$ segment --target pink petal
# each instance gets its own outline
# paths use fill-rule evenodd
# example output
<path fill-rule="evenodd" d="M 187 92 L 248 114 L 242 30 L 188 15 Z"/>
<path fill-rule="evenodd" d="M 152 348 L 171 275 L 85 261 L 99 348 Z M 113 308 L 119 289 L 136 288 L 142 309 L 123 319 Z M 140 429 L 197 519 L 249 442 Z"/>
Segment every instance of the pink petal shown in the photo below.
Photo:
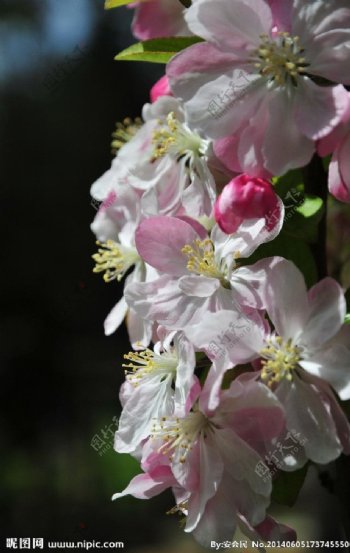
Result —
<path fill-rule="evenodd" d="M 297 537 L 296 531 L 292 528 L 286 525 L 277 522 L 276 520 L 269 516 L 267 516 L 265 520 L 261 523 L 259 525 L 255 526 L 255 530 L 262 539 L 266 541 L 272 540 L 289 541 L 296 541 Z"/>
<path fill-rule="evenodd" d="M 217 138 L 230 135 L 238 129 L 256 110 L 265 92 L 265 87 L 259 75 L 249 73 L 242 68 L 242 63 L 234 59 L 232 55 L 224 54 L 209 44 L 204 43 L 194 45 L 175 56 L 168 65 L 167 71 L 171 87 L 175 95 L 184 101 L 187 115 L 190 123 L 212 138 Z"/>
<path fill-rule="evenodd" d="M 240 173 L 242 170 L 239 161 L 237 153 L 239 142 L 239 131 L 235 134 L 216 140 L 213 145 L 214 152 L 216 156 L 225 166 L 230 171 L 234 173 Z"/>
<path fill-rule="evenodd" d="M 335 3 L 331 2 L 317 2 L 305 3 L 301 0 L 295 0 L 293 7 L 293 34 L 298 35 L 310 61 L 309 72 L 326 78 L 334 82 L 349 84 L 348 67 L 350 40 L 350 10 L 347 0 L 340 0 Z"/>
<path fill-rule="evenodd" d="M 281 0 L 268 0 L 270 7 L 272 12 L 274 25 L 276 26 L 278 31 L 285 31 L 290 32 L 291 30 L 292 9 L 293 1 L 291 0 L 284 0 L 282 3 Z"/>
<path fill-rule="evenodd" d="M 262 104 L 259 110 L 240 133 L 240 137 L 237 154 L 241 170 L 251 175 L 252 176 L 270 179 L 272 175 L 264 166 L 264 158 L 262 152 L 266 132 L 268 126 L 269 116 L 266 104 Z"/>
<path fill-rule="evenodd" d="M 140 474 L 133 478 L 129 484 L 123 492 L 117 493 L 112 496 L 112 501 L 126 495 L 131 495 L 139 499 L 148 499 L 159 494 L 176 483 L 169 467 L 161 466 L 149 473 Z"/>
<path fill-rule="evenodd" d="M 189 34 L 189 32 L 183 16 L 184 9 L 181 3 L 170 0 L 149 0 L 138 2 L 135 13 L 132 25 L 132 33 L 140 40 L 145 40 L 154 38 L 179 35 L 177 34 L 185 35 Z"/>
<path fill-rule="evenodd" d="M 350 191 L 343 181 L 340 171 L 339 160 L 339 149 L 336 149 L 332 157 L 331 162 L 329 166 L 328 183 L 329 190 L 332 195 L 340 201 L 350 203 Z"/>
<path fill-rule="evenodd" d="M 297 90 L 295 116 L 298 127 L 304 135 L 313 140 L 318 140 L 330 133 L 341 121 L 343 116 L 347 109 L 349 101 L 346 89 L 341 85 L 334 87 L 321 87 L 312 82 L 309 78 L 299 79 Z"/>
<path fill-rule="evenodd" d="M 215 495 L 207 502 L 203 516 L 193 531 L 193 535 L 197 542 L 207 549 L 212 548 L 212 542 L 222 543 L 231 541 L 237 527 L 236 517 L 237 507 L 233 500 L 241 490 L 237 490 L 236 482 L 225 474 L 222 482 L 221 482 Z"/>
<path fill-rule="evenodd" d="M 274 394 L 263 384 L 257 382 L 252 379 L 248 381 L 239 377 L 222 394 L 219 412 L 224 413 L 223 419 L 238 435 L 243 440 L 262 455 L 266 454 L 268 449 L 271 445 L 271 440 L 279 436 L 283 429 L 285 424 L 284 409 Z"/>
<path fill-rule="evenodd" d="M 346 110 L 343 116 L 342 121 L 332 132 L 318 142 L 317 146 L 317 150 L 318 154 L 322 157 L 326 156 L 334 152 L 338 145 L 340 146 L 340 144 L 346 136 L 349 131 L 349 127 L 348 123 L 350 119 L 350 93 L 348 93 L 348 105 Z"/>
<path fill-rule="evenodd" d="M 256 49 L 259 45 L 260 39 L 260 35 L 264 33 L 269 33 L 272 26 L 272 17 L 270 9 L 263 0 L 250 0 L 249 3 L 241 0 L 235 0 L 235 2 L 228 2 L 225 0 L 216 0 L 214 4 L 211 0 L 197 0 L 186 13 L 186 20 L 193 33 L 200 36 L 224 51 L 231 52 L 239 56 L 248 56 L 250 51 Z"/>
<path fill-rule="evenodd" d="M 159 79 L 153 86 L 150 91 L 150 98 L 152 103 L 156 101 L 159 97 L 166 96 L 172 96 L 172 93 L 169 84 L 168 77 L 165 75 Z"/>
<path fill-rule="evenodd" d="M 255 469 L 261 459 L 258 453 L 239 437 L 235 432 L 228 428 L 218 428 L 215 432 L 214 437 L 216 445 L 220 453 L 225 465 L 225 469 L 235 480 L 240 481 L 245 480 L 254 492 L 263 496 L 269 497 L 272 487 L 270 478 L 266 480 L 259 475 Z"/>
<path fill-rule="evenodd" d="M 188 504 L 188 515 L 186 523 L 186 532 L 190 532 L 194 530 L 198 524 L 203 514 L 207 503 L 215 494 L 222 477 L 223 469 L 223 464 L 218 451 L 211 439 L 209 435 L 205 441 L 201 436 L 199 443 L 200 450 L 199 459 L 199 473 L 200 477 L 199 488 L 197 493 L 192 494 Z"/>
<path fill-rule="evenodd" d="M 141 257 L 149 264 L 158 270 L 162 272 L 176 276 L 180 276 L 188 273 L 187 266 L 187 258 L 181 251 L 185 245 L 192 244 L 195 240 L 200 238 L 198 234 L 190 224 L 177 218 L 162 216 L 155 216 L 147 219 L 141 222 L 136 231 L 135 238 L 136 247 Z"/>
<path fill-rule="evenodd" d="M 208 233 L 207 231 L 197 220 L 185 215 L 180 216 L 178 214 L 176 217 L 181 220 L 184 221 L 193 227 L 193 228 L 197 233 L 202 240 L 206 239 L 208 237 Z"/>

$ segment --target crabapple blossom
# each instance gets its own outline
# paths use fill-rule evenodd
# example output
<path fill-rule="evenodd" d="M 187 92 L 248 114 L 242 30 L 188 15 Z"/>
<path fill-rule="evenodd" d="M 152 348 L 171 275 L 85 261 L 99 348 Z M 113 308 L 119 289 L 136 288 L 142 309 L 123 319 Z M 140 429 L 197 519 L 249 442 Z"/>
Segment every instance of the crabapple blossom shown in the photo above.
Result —
<path fill-rule="evenodd" d="M 262 294 L 269 318 L 275 330 L 268 329 L 266 321 L 245 317 L 245 330 L 239 333 L 234 329 L 239 321 L 237 313 L 224 310 L 209 317 L 198 324 L 186 329 L 186 334 L 196 348 L 204 348 L 222 332 L 230 335 L 222 347 L 229 360 L 234 364 L 261 359 L 261 371 L 252 377 L 259 376 L 264 383 L 271 388 L 284 406 L 286 414 L 287 428 L 300 432 L 306 439 L 304 449 L 306 457 L 318 463 L 327 463 L 339 456 L 342 451 L 350 454 L 350 428 L 331 391 L 331 385 L 343 400 L 350 399 L 350 328 L 344 324 L 346 306 L 343 291 L 333 278 L 325 278 L 307 292 L 302 274 L 290 261 L 275 257 L 267 267 L 265 285 Z"/>
<path fill-rule="evenodd" d="M 143 106 L 142 117 L 117 123 L 112 142 L 114 156 L 110 169 L 91 186 L 91 196 L 100 204 L 91 227 L 98 243 L 94 272 L 103 274 L 105 282 L 124 282 L 123 295 L 105 321 L 105 334 L 111 334 L 125 319 L 133 351 L 124 355 L 125 379 L 119 392 L 122 410 L 114 444 L 116 452 L 132 454 L 143 470 L 113 500 L 129 494 L 145 500 L 171 488 L 176 505 L 168 512 L 182 515 L 184 526 L 204 547 L 231 542 L 237 528 L 252 540 L 296 540 L 295 530 L 276 521 L 267 512 L 273 490 L 283 497 L 281 480 L 298 485 L 289 473 L 311 463 L 324 465 L 350 452 L 350 424 L 340 402 L 350 400 L 350 327 L 344 291 L 333 277 L 343 273 L 338 261 L 327 266 L 327 222 L 336 202 L 327 202 L 326 161 L 319 158 L 332 155 L 328 173 L 328 189 L 337 199 L 350 203 L 350 95 L 349 91 L 350 9 L 349 0 L 145 0 L 128 5 L 135 10 L 132 30 L 140 40 L 157 39 L 127 50 L 116 58 L 130 59 L 130 51 L 145 60 L 149 58 L 170 59 L 165 74 L 150 90 L 150 102 Z M 294 199 L 287 213 L 280 197 Z M 276 483 L 272 478 L 279 469 L 286 472 Z M 194 44 L 178 52 L 184 42 Z M 159 38 L 187 36 L 185 40 Z M 316 283 L 308 290 L 305 281 Z"/>
<path fill-rule="evenodd" d="M 265 218 L 267 228 L 271 230 L 278 222 L 279 218 L 277 215 L 273 221 L 271 215 L 280 210 L 279 200 L 270 183 L 264 179 L 251 177 L 243 173 L 229 182 L 223 190 L 216 201 L 214 208 L 215 219 L 222 230 L 228 234 L 233 234 L 245 219 L 256 219 Z"/>
<path fill-rule="evenodd" d="M 117 132 L 128 141 L 122 145 L 112 163 L 112 167 L 92 185 L 91 194 L 96 200 L 103 201 L 112 190 L 117 191 L 119 185 L 131 185 L 141 196 L 141 209 L 144 214 L 174 214 L 182 209 L 195 216 L 210 215 L 216 198 L 216 188 L 214 178 L 210 169 L 213 154 L 210 141 L 189 128 L 185 120 L 182 107 L 178 100 L 169 96 L 161 96 L 152 104 L 146 104 L 143 109 L 143 118 L 145 122 L 137 131 L 132 126 L 132 134 L 128 136 L 128 129 Z"/>
<path fill-rule="evenodd" d="M 191 34 L 184 18 L 184 8 L 180 1 L 168 0 L 143 0 L 138 2 L 133 3 L 131 7 L 135 8 L 135 13 L 132 25 L 132 32 L 139 40 L 145 40 L 154 38 L 179 35 L 184 36 Z"/>
<path fill-rule="evenodd" d="M 350 153 L 350 94 L 348 108 L 341 122 L 332 133 L 320 141 L 318 145 L 318 152 L 322 157 L 332 152 L 332 156 L 329 168 L 328 184 L 330 193 L 339 200 L 345 202 L 350 202 L 350 167 L 349 163 Z"/>
<path fill-rule="evenodd" d="M 111 191 L 100 207 L 90 228 L 97 236 L 98 252 L 92 256 L 96 264 L 93 272 L 103 273 L 104 282 L 120 281 L 132 269 L 126 278 L 125 284 L 133 282 L 137 282 L 154 278 L 157 274 L 151 267 L 146 265 L 140 257 L 135 246 L 135 231 L 140 220 L 140 202 L 138 194 L 131 188 L 118 188 L 118 193 Z M 132 344 L 142 344 L 145 348 L 150 343 L 152 331 L 152 324 L 148 321 L 140 319 L 133 310 L 129 309 L 123 296 L 113 308 L 105 320 L 104 327 L 106 335 L 110 335 L 120 326 L 127 315 L 127 328 Z"/>
<path fill-rule="evenodd" d="M 190 411 L 182 417 L 165 416 L 155 421 L 151 438 L 144 446 L 141 465 L 146 473 L 135 477 L 124 491 L 113 496 L 114 500 L 128 494 L 145 498 L 155 495 L 167 487 L 172 487 L 178 505 L 171 511 L 183 513 L 186 521 L 185 532 L 191 532 L 204 547 L 210 545 L 211 540 L 222 541 L 232 538 L 241 516 L 253 527 L 262 523 L 265 519 L 271 491 L 271 479 L 262 479 L 256 468 L 273 438 L 279 435 L 284 425 L 283 410 L 275 396 L 263 385 L 252 381 L 243 385 L 236 379 L 228 390 L 222 391 L 219 405 L 215 411 L 208 409 L 205 395 L 200 394 L 195 400 Z"/>
<path fill-rule="evenodd" d="M 149 349 L 139 352 L 131 352 L 123 357 L 129 362 L 123 365 L 126 370 L 126 381 L 121 390 L 121 398 L 123 409 L 119 422 L 119 426 L 115 436 L 115 449 L 122 453 L 135 451 L 144 439 L 149 437 L 153 420 L 168 415 L 180 414 L 185 407 L 192 387 L 196 385 L 196 379 L 194 375 L 195 357 L 193 348 L 183 335 L 172 333 L 164 343 L 158 342 L 155 346 L 153 351 Z M 169 342 L 173 341 L 173 345 Z"/>
<path fill-rule="evenodd" d="M 141 318 L 155 321 L 173 329 L 181 329 L 199 320 L 208 313 L 216 312 L 222 309 L 238 309 L 243 306 L 261 309 L 263 305 L 259 290 L 266 276 L 265 260 L 249 267 L 240 265 L 240 259 L 248 256 L 263 242 L 271 240 L 278 232 L 278 224 L 272 232 L 265 231 L 265 220 L 255 219 L 243 224 L 235 235 L 227 236 L 216 225 L 209 236 L 206 230 L 197 223 L 172 217 L 157 216 L 149 218 L 141 222 L 136 232 L 136 246 L 141 258 L 159 272 L 160 277 L 152 282 L 130 284 L 125 290 L 125 297 L 129 306 L 138 313 Z"/>
<path fill-rule="evenodd" d="M 169 84 L 168 77 L 165 75 L 159 79 L 153 86 L 150 91 L 150 98 L 152 103 L 154 103 L 159 97 L 166 96 L 171 96 L 172 94 Z"/>
<path fill-rule="evenodd" d="M 270 6 L 263 0 L 215 0 L 196 0 L 184 15 L 192 32 L 207 41 L 192 46 L 177 54 L 169 63 L 167 72 L 173 93 L 184 102 L 189 123 L 214 139 L 239 133 L 236 145 L 242 171 L 249 171 L 250 158 L 257 151 L 262 164 L 261 169 L 276 175 L 282 174 L 290 169 L 302 166 L 309 162 L 315 149 L 315 141 L 327 135 L 340 122 L 347 105 L 347 92 L 341 83 L 350 84 L 347 68 L 350 43 L 350 9 L 347 0 L 305 3 L 301 0 L 293 0 L 291 7 L 282 16 L 290 18 L 289 25 L 278 28 L 279 17 L 274 16 L 275 2 Z M 320 86 L 320 80 L 327 86 Z"/>

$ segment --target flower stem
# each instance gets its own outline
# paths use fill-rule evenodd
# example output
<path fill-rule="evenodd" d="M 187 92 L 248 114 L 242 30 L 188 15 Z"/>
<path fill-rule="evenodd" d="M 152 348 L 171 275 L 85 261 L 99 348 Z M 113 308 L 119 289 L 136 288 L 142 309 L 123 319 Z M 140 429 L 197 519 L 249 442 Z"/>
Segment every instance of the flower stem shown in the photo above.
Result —
<path fill-rule="evenodd" d="M 310 162 L 303 170 L 305 190 L 307 194 L 318 196 L 323 200 L 324 210 L 322 218 L 318 225 L 318 235 L 317 242 L 311 245 L 311 249 L 314 257 L 318 272 L 319 279 L 326 277 L 328 273 L 327 266 L 327 212 L 328 184 L 327 173 L 323 166 L 322 160 L 316 153 Z"/>

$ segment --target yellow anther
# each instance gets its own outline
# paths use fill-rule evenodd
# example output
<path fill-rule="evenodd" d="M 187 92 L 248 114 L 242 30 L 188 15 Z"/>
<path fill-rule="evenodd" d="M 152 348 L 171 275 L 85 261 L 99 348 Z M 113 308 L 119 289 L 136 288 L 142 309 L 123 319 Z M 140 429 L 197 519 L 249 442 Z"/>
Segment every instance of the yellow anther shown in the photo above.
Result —
<path fill-rule="evenodd" d="M 124 247 L 112 240 L 108 240 L 104 243 L 97 241 L 96 244 L 100 247 L 97 253 L 92 256 L 96 264 L 93 270 L 94 273 L 104 272 L 103 279 L 104 277 L 105 282 L 110 282 L 115 279 L 119 281 L 122 279 L 127 270 L 139 260 L 139 256 L 136 249 Z"/>
<path fill-rule="evenodd" d="M 261 377 L 270 387 L 284 379 L 291 381 L 293 377 L 292 372 L 298 365 L 301 358 L 301 349 L 298 347 L 293 345 L 290 339 L 284 342 L 281 336 L 274 336 L 269 341 L 267 346 L 260 351 L 261 358 L 263 356 L 262 365 Z"/>
<path fill-rule="evenodd" d="M 159 121 L 159 127 L 153 131 L 152 142 L 154 146 L 153 157 L 154 160 L 158 159 L 169 153 L 178 158 L 187 153 L 191 153 L 193 155 L 201 156 L 204 146 L 204 142 L 198 134 L 185 128 L 183 124 L 179 122 L 174 112 L 170 112 L 167 117 L 166 124 L 162 126 L 162 121 Z"/>
<path fill-rule="evenodd" d="M 130 361 L 128 364 L 122 364 L 122 367 L 127 368 L 126 377 L 129 382 L 135 386 L 138 385 L 138 382 L 148 375 L 156 373 L 162 377 L 165 376 L 175 376 L 178 362 L 175 351 L 158 354 L 148 348 L 143 351 L 131 352 L 124 354 L 124 359 Z M 160 419 L 160 425 L 167 420 L 165 416 Z"/>
<path fill-rule="evenodd" d="M 158 451 L 172 458 L 177 450 L 180 454 L 178 458 L 181 463 L 185 463 L 188 454 L 200 433 L 210 426 L 209 420 L 198 409 L 191 412 L 181 420 L 174 417 L 163 417 L 164 421 L 162 425 L 158 424 L 152 429 L 153 439 L 160 440 L 163 442 Z"/>
<path fill-rule="evenodd" d="M 143 124 L 142 119 L 138 117 L 133 120 L 129 117 L 120 122 L 116 123 L 116 130 L 112 134 L 113 141 L 111 142 L 112 152 L 115 153 L 123 146 L 136 134 Z"/>
<path fill-rule="evenodd" d="M 215 256 L 215 252 L 213 243 L 210 239 L 200 240 L 198 239 L 193 242 L 193 245 L 186 245 L 181 249 L 182 253 L 188 257 L 187 267 L 189 271 L 197 274 L 213 278 L 224 279 L 225 274 L 218 268 Z"/>
<path fill-rule="evenodd" d="M 299 37 L 295 36 L 291 36 L 288 32 L 279 32 L 273 40 L 267 35 L 261 35 L 261 45 L 255 52 L 252 61 L 255 67 L 259 70 L 260 74 L 279 85 L 285 85 L 290 79 L 295 86 L 296 84 L 296 79 L 300 73 L 303 73 L 308 65 L 305 58 L 299 55 L 303 53 L 303 49 L 299 43 Z"/>

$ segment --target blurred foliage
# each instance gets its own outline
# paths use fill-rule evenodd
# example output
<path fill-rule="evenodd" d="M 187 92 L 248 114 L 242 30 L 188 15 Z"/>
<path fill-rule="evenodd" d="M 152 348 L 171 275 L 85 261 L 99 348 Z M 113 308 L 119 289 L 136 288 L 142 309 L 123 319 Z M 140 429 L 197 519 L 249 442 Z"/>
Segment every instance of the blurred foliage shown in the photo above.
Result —
<path fill-rule="evenodd" d="M 179 52 L 184 49 L 203 40 L 199 37 L 192 36 L 190 37 L 168 37 L 148 40 L 134 44 L 121 52 L 115 56 L 115 60 L 120 61 L 140 61 L 165 64 L 169 62 L 172 57 Z"/>

